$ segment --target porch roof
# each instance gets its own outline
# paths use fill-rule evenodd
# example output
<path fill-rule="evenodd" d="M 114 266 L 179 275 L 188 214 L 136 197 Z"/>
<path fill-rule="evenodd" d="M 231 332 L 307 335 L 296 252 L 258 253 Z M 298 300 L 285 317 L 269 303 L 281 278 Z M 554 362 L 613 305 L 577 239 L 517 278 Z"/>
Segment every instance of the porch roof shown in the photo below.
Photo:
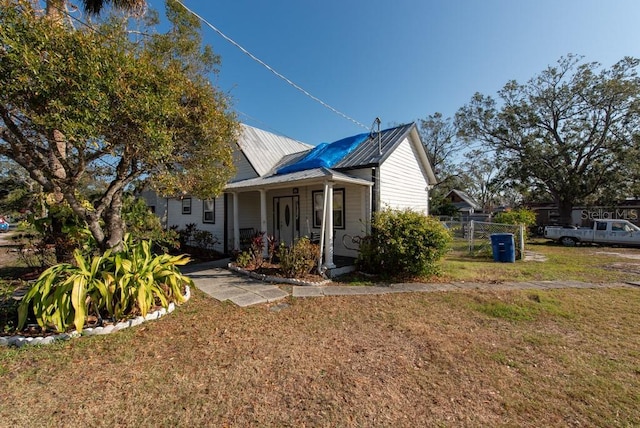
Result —
<path fill-rule="evenodd" d="M 285 174 L 254 178 L 230 183 L 225 187 L 225 191 L 246 191 L 267 188 L 273 189 L 323 183 L 328 180 L 336 182 L 360 185 L 365 186 L 373 186 L 372 182 L 367 180 L 351 176 L 347 174 L 323 167 L 324 168 L 317 168 Z"/>

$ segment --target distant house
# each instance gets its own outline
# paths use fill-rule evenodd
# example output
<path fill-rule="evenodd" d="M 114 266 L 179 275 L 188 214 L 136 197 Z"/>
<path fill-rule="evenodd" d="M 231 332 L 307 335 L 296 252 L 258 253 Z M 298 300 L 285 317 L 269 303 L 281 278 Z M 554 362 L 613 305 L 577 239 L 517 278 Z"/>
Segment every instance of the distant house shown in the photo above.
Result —
<path fill-rule="evenodd" d="M 478 202 L 472 197 L 465 192 L 460 190 L 452 189 L 444 198 L 447 199 L 458 209 L 458 211 L 462 214 L 466 216 L 470 215 L 478 211 L 482 208 Z"/>
<path fill-rule="evenodd" d="M 360 134 L 315 147 L 243 124 L 234 155 L 237 173 L 224 190 L 224 194 L 212 200 L 204 201 L 186 196 L 182 198 L 161 198 L 148 191 L 142 195 L 165 225 L 183 228 L 188 224 L 195 223 L 199 229 L 208 230 L 218 238 L 220 243 L 217 249 L 225 253 L 240 248 L 242 239 L 249 232 L 261 231 L 274 236 L 279 242 L 290 243 L 303 236 L 308 236 L 320 241 L 323 247 L 323 265 L 330 269 L 334 267 L 334 256 L 357 257 L 357 249 L 352 238 L 366 235 L 369 231 L 372 213 L 386 207 L 398 209 L 409 208 L 429 214 L 429 188 L 437 183 L 415 124 L 411 123 L 378 132 Z"/>

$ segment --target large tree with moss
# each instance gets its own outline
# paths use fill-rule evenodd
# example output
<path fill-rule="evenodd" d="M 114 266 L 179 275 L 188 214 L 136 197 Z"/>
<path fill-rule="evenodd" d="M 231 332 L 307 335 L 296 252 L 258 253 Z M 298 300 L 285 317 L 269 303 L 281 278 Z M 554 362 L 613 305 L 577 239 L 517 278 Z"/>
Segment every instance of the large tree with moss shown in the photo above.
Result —
<path fill-rule="evenodd" d="M 607 199 L 628 196 L 634 192 L 633 185 L 639 175 L 638 157 L 640 150 L 638 135 L 640 128 L 640 80 L 637 75 L 639 59 L 625 58 L 609 68 L 603 68 L 597 63 L 583 63 L 579 57 L 568 55 L 524 84 L 513 81 L 507 83 L 499 93 L 499 100 L 477 93 L 468 104 L 460 109 L 456 116 L 456 123 L 462 136 L 471 141 L 479 141 L 495 151 L 505 182 L 520 188 L 533 189 L 546 194 L 556 202 L 562 223 L 570 223 L 573 206 L 580 203 L 600 202 Z"/>
<path fill-rule="evenodd" d="M 43 11 L 35 9 L 32 2 L 24 0 L 0 0 L 0 153 L 20 165 L 47 193 L 62 195 L 75 214 L 84 221 L 101 248 L 120 248 L 125 230 L 121 214 L 123 192 L 135 180 L 143 178 L 165 194 L 187 193 L 205 198 L 219 193 L 232 173 L 231 143 L 236 138 L 237 124 L 229 110 L 226 97 L 210 84 L 206 74 L 214 72 L 219 60 L 208 47 L 202 48 L 198 21 L 175 2 L 167 1 L 167 13 L 172 26 L 165 34 L 144 31 L 149 35 L 132 40 L 125 24 L 120 20 L 106 20 L 92 27 L 82 26 L 72 29 L 55 20 L 42 18 Z M 109 182 L 103 192 L 89 204 L 79 185 L 98 168 L 108 168 Z"/>

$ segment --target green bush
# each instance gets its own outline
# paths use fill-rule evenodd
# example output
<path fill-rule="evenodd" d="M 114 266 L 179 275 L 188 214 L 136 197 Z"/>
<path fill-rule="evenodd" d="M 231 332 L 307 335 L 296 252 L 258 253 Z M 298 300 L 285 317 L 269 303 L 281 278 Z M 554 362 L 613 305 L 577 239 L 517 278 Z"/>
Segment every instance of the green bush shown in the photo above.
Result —
<path fill-rule="evenodd" d="M 239 253 L 236 257 L 236 265 L 241 268 L 247 268 L 251 266 L 252 257 L 251 256 L 248 251 L 246 251 Z"/>
<path fill-rule="evenodd" d="M 22 300 L 18 310 L 18 330 L 23 328 L 31 310 L 42 330 L 53 328 L 60 332 L 65 331 L 72 323 L 78 331 L 82 331 L 87 315 L 94 315 L 100 319 L 107 317 L 116 321 L 135 315 L 145 316 L 155 305 L 167 308 L 170 302 L 180 303 L 184 300 L 182 292 L 185 285 L 192 285 L 192 280 L 181 274 L 177 267 L 185 264 L 190 260 L 183 256 L 173 256 L 166 254 L 152 255 L 150 241 L 142 241 L 134 245 L 127 238 L 124 251 L 116 253 L 106 252 L 101 256 L 85 257 L 78 249 L 74 253 L 75 264 L 65 263 L 56 265 L 46 270 L 31 287 Z"/>
<path fill-rule="evenodd" d="M 521 209 L 511 210 L 498 213 L 494 216 L 493 220 L 495 223 L 512 224 L 518 225 L 523 224 L 526 226 L 530 226 L 536 223 L 536 213 L 529 209 L 523 208 Z"/>
<path fill-rule="evenodd" d="M 436 219 L 411 210 L 396 210 L 386 209 L 375 214 L 372 221 L 372 233 L 361 242 L 358 263 L 359 269 L 372 273 L 381 273 L 392 276 L 409 276 L 432 275 L 438 273 L 437 261 L 445 254 L 452 239 L 447 229 Z"/>
<path fill-rule="evenodd" d="M 166 253 L 175 250 L 179 247 L 178 233 L 174 230 L 164 228 L 158 216 L 151 212 L 143 199 L 135 197 L 128 193 L 123 196 L 123 202 L 122 217 L 126 225 L 126 230 L 135 241 L 152 241 L 156 249 Z"/>
<path fill-rule="evenodd" d="M 526 242 L 528 228 L 536 224 L 536 213 L 530 209 L 523 208 L 519 209 L 501 212 L 495 215 L 493 219 L 494 223 L 521 225 L 525 226 L 524 230 L 525 234 L 523 238 Z"/>
<path fill-rule="evenodd" d="M 290 247 L 281 245 L 278 251 L 278 255 L 281 269 L 284 275 L 291 278 L 300 277 L 306 274 L 311 273 L 316 265 L 320 252 L 319 245 L 311 243 L 307 237 L 302 237 Z"/>

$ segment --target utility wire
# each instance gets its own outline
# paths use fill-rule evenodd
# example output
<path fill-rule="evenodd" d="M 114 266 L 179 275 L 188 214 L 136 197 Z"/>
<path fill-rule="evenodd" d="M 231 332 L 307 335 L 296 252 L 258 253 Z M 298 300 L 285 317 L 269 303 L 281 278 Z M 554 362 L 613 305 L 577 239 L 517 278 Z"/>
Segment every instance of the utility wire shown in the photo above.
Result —
<path fill-rule="evenodd" d="M 251 53 L 239 44 L 226 35 L 221 31 L 202 17 L 184 5 L 181 0 L 175 0 L 190 13 L 206 24 L 209 27 L 230 43 L 234 45 L 253 60 L 257 62 L 268 70 L 287 83 L 307 96 L 333 112 L 344 118 L 365 129 L 369 130 L 369 128 L 360 122 L 341 112 L 310 93 L 274 69 Z"/>

